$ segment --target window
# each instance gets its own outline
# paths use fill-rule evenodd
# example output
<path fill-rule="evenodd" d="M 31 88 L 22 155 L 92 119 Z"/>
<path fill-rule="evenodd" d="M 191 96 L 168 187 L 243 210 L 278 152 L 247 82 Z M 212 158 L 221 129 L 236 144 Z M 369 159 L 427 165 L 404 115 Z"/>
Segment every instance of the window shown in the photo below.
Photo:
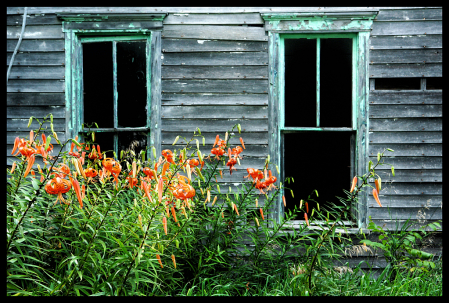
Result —
<path fill-rule="evenodd" d="M 78 15 L 58 15 L 63 21 L 63 30 L 65 34 L 66 66 L 66 134 L 68 138 L 87 132 L 90 125 L 96 133 L 96 141 L 106 153 L 106 157 L 112 157 L 127 149 L 132 145 L 136 153 L 150 145 L 156 147 L 156 152 L 160 154 L 160 97 L 161 39 L 162 21 L 167 14 L 163 14 L 115 15 Z M 98 130 L 94 123 L 98 125 Z"/>
<path fill-rule="evenodd" d="M 361 12 L 335 12 L 262 14 L 269 37 L 269 63 L 270 79 L 269 102 L 269 140 L 270 158 L 279 166 L 281 178 L 293 177 L 295 182 L 286 185 L 294 190 L 294 199 L 286 190 L 287 208 L 286 210 L 280 198 L 273 209 L 274 217 L 279 219 L 283 217 L 285 211 L 297 205 L 316 189 L 319 195 L 316 199 L 323 206 L 329 201 L 339 205 L 339 200 L 334 196 L 344 196 L 342 189 L 349 189 L 353 175 L 364 175 L 368 165 L 368 94 L 369 90 L 368 71 L 368 41 L 373 19 L 378 12 L 369 10 Z M 368 222 L 367 213 L 367 193 L 358 196 L 360 203 L 350 211 L 356 216 L 356 222 L 347 222 L 357 228 L 365 228 Z M 305 224 L 303 215 L 296 218 L 296 224 Z M 309 206 L 316 206 L 309 202 Z"/>

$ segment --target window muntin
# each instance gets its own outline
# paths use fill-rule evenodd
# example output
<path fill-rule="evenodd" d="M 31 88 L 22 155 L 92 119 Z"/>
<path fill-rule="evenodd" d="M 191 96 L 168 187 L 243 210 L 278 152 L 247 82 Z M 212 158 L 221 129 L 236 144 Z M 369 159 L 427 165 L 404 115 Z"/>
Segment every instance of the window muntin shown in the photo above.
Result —
<path fill-rule="evenodd" d="M 121 150 L 127 150 L 132 143 L 135 153 L 145 148 L 150 140 L 150 115 L 149 111 L 150 93 L 150 36 L 132 35 L 134 36 L 88 37 L 80 38 L 82 49 L 81 57 L 83 66 L 80 76 L 82 83 L 80 106 L 82 119 L 81 123 L 92 125 L 93 121 L 98 124 L 99 129 L 94 129 L 97 133 L 97 143 L 101 146 L 103 151 L 110 151 L 105 154 L 111 158 L 114 152 L 118 155 Z M 80 132 L 87 132 L 88 128 L 77 130 Z"/>

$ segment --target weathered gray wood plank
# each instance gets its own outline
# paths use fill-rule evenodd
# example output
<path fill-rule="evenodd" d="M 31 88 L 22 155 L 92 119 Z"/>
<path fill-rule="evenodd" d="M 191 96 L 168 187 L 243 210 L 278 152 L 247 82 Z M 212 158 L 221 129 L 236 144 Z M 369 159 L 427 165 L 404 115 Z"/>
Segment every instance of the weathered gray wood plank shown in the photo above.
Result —
<path fill-rule="evenodd" d="M 162 21 L 134 21 L 131 23 L 127 21 L 92 22 L 88 21 L 89 22 L 84 22 L 70 22 L 65 25 L 63 29 L 78 30 L 113 30 L 136 29 L 140 29 L 140 28 L 148 30 L 162 29 Z"/>
<path fill-rule="evenodd" d="M 382 182 L 442 182 L 442 170 L 418 169 L 395 169 L 395 176 L 393 177 L 390 169 L 387 170 L 376 168 L 376 172 L 381 178 Z M 383 166 L 380 168 L 388 168 Z"/>
<path fill-rule="evenodd" d="M 268 124 L 268 119 L 199 119 L 162 119 L 162 125 L 161 123 L 162 132 L 166 131 L 175 132 L 185 131 L 186 132 L 191 132 L 195 131 L 198 127 L 202 130 L 210 132 L 220 132 L 224 135 L 225 131 L 230 131 L 232 127 L 236 124 L 241 124 L 242 133 L 242 137 L 244 137 L 246 131 L 251 132 L 267 132 Z M 233 132 L 237 132 L 237 128 L 235 128 Z"/>
<path fill-rule="evenodd" d="M 378 225 L 383 227 L 384 230 L 396 231 L 397 230 L 396 226 L 396 222 L 395 220 L 385 219 L 374 219 L 373 222 Z M 422 220 L 425 222 L 421 223 L 414 220 L 411 222 L 415 223 L 408 229 L 411 230 L 416 230 L 423 226 L 436 221 L 437 220 Z M 403 220 L 399 220 L 399 229 L 398 227 L 399 230 L 404 223 L 405 225 L 406 219 L 401 219 Z M 424 229 L 427 231 L 433 231 L 432 229 L 427 227 L 427 228 Z M 442 229 L 443 225 L 440 221 L 440 223 Z"/>
<path fill-rule="evenodd" d="M 442 132 L 397 132 L 391 131 L 393 132 L 371 132 L 369 136 L 370 143 L 442 143 Z"/>
<path fill-rule="evenodd" d="M 370 105 L 369 114 L 370 118 L 401 118 L 424 117 L 442 117 L 442 105 L 385 105 Z"/>
<path fill-rule="evenodd" d="M 239 138 L 242 137 L 244 141 L 245 146 L 256 145 L 264 145 L 268 144 L 268 134 L 265 132 L 248 132 L 240 134 L 235 130 L 233 138 L 229 133 L 229 144 L 233 146 L 241 144 Z M 172 144 L 177 136 L 181 136 L 180 137 L 177 143 L 185 144 L 193 137 L 193 132 L 162 132 L 162 143 L 168 144 Z M 220 138 L 224 139 L 225 133 L 205 132 L 208 130 L 202 130 L 201 133 L 205 140 L 205 145 L 212 145 L 215 141 L 217 133 L 220 135 Z M 202 149 L 202 137 L 196 137 L 193 139 L 198 139 L 200 144 L 200 148 Z M 196 142 L 193 140 L 190 146 L 196 146 Z M 197 131 L 195 135 L 199 135 Z"/>
<path fill-rule="evenodd" d="M 164 20 L 164 26 L 170 24 L 217 24 L 215 25 L 224 24 L 263 24 L 264 22 L 259 13 L 235 14 L 196 14 L 182 14 L 170 13 Z"/>
<path fill-rule="evenodd" d="M 246 149 L 240 154 L 243 158 L 243 160 L 240 160 L 242 165 L 248 157 L 261 157 L 265 158 L 268 154 L 268 145 L 254 145 L 256 144 L 246 146 L 245 144 Z M 181 140 L 178 141 L 176 145 L 168 144 L 166 143 L 172 143 L 171 141 L 167 141 L 163 140 L 162 143 L 162 150 L 166 149 L 175 150 L 179 150 L 185 147 L 185 144 L 182 144 Z M 204 147 L 200 138 L 200 148 L 201 152 L 205 155 L 210 155 L 215 156 L 211 152 L 212 146 L 213 148 L 213 144 L 206 144 Z M 239 141 L 234 144 L 231 144 L 230 147 L 234 149 L 237 145 L 241 146 Z M 191 147 L 196 150 L 196 143 L 194 140 L 193 144 L 189 145 Z M 229 167 L 226 167 L 228 171 L 229 171 Z"/>
<path fill-rule="evenodd" d="M 400 195 L 429 195 L 433 196 L 438 195 L 442 195 L 442 190 L 443 186 L 442 183 L 430 183 L 426 182 L 420 183 L 415 182 L 409 183 L 398 183 L 392 182 L 394 183 L 390 183 L 382 184 L 381 192 L 379 196 L 379 199 L 381 203 L 385 196 Z M 372 195 L 372 191 L 368 191 L 370 197 Z"/>
<path fill-rule="evenodd" d="M 369 91 L 369 100 L 370 104 L 442 104 L 442 90 L 434 90 L 424 91 L 420 90 L 398 91 L 388 91 Z"/>
<path fill-rule="evenodd" d="M 174 53 L 163 53 L 162 64 L 165 68 L 166 65 L 218 65 L 222 66 L 227 65 L 268 65 L 268 52 L 204 52 L 200 53 L 196 52 L 190 53 L 186 52 Z"/>
<path fill-rule="evenodd" d="M 54 65 L 63 66 L 65 62 L 65 52 L 54 52 L 30 53 L 26 53 L 18 52 L 13 62 L 13 66 L 20 65 Z M 9 65 L 13 53 L 7 53 L 7 65 Z"/>
<path fill-rule="evenodd" d="M 162 69 L 162 78 L 165 79 L 267 79 L 268 74 L 268 70 L 266 66 L 164 66 Z"/>
<path fill-rule="evenodd" d="M 64 35 L 62 31 L 62 25 L 27 25 L 22 38 L 25 39 L 63 39 Z M 21 31 L 21 26 L 7 26 L 7 39 L 19 39 Z"/>
<path fill-rule="evenodd" d="M 369 59 L 371 64 L 404 63 L 441 63 L 442 61 L 443 52 L 442 49 L 429 49 L 426 48 L 422 49 L 390 49 L 370 50 L 369 55 Z"/>
<path fill-rule="evenodd" d="M 393 78 L 416 77 L 442 77 L 442 64 L 436 63 L 424 64 L 375 64 L 369 65 L 369 76 L 372 78 Z"/>
<path fill-rule="evenodd" d="M 370 36 L 370 49 L 409 49 L 438 48 L 442 48 L 442 35 L 407 35 L 403 36 L 399 35 L 400 36 Z"/>
<path fill-rule="evenodd" d="M 396 196 L 387 195 L 383 195 L 381 201 L 383 208 L 390 207 L 415 208 L 425 207 L 432 208 L 441 208 L 442 204 L 443 197 L 441 196 L 418 195 L 404 196 L 394 195 Z M 369 196 L 368 205 L 371 208 L 380 208 L 380 207 L 375 200 L 373 196 Z"/>
<path fill-rule="evenodd" d="M 197 93 L 205 93 L 209 92 L 214 93 L 267 93 L 268 87 L 268 80 L 162 80 L 162 92 L 183 92 L 188 93 L 192 92 Z"/>
<path fill-rule="evenodd" d="M 398 119 L 396 118 L 392 119 L 374 118 L 369 119 L 370 126 L 369 124 L 370 131 L 442 131 L 442 118 L 402 118 Z"/>
<path fill-rule="evenodd" d="M 386 144 L 369 144 L 369 156 L 375 155 L 379 152 L 381 152 L 386 148 L 390 148 L 394 150 L 394 152 L 385 151 L 385 156 L 413 156 L 411 157 L 420 156 L 442 156 L 442 144 L 430 144 L 426 143 L 418 144 L 397 144 L 390 143 Z"/>
<path fill-rule="evenodd" d="M 7 107 L 6 110 L 8 118 L 28 118 L 32 116 L 39 118 L 43 117 L 51 113 L 54 118 L 65 118 L 65 107 L 59 106 L 44 106 L 40 107 L 30 106 L 25 107 Z"/>
<path fill-rule="evenodd" d="M 263 28 L 255 27 L 227 26 L 203 25 L 165 25 L 162 32 L 162 38 L 188 38 L 205 39 L 228 40 L 242 40 L 267 41 L 267 37 Z"/>
<path fill-rule="evenodd" d="M 189 94 L 164 93 L 162 96 L 162 105 L 268 105 L 268 94 L 225 94 L 195 93 Z"/>
<path fill-rule="evenodd" d="M 389 208 L 390 213 L 380 208 L 370 208 L 369 213 L 372 217 L 373 220 L 386 219 L 400 219 L 423 220 L 442 220 L 442 208 L 434 208 L 427 210 L 423 211 L 423 209 L 419 208 Z"/>
<path fill-rule="evenodd" d="M 33 15 L 31 15 L 27 13 L 26 25 L 47 25 L 62 24 L 62 21 L 58 18 L 56 14 L 38 15 L 39 16 Z M 22 24 L 23 18 L 23 14 L 21 15 L 8 15 L 6 19 L 7 21 L 7 25 L 16 26 L 21 26 Z"/>
<path fill-rule="evenodd" d="M 50 40 L 41 39 L 37 40 L 22 40 L 19 48 L 19 52 L 51 52 L 64 51 L 64 40 Z M 18 39 L 7 40 L 7 47 L 6 52 L 13 52 L 18 42 Z"/>
<path fill-rule="evenodd" d="M 65 66 L 32 66 L 34 67 L 26 66 L 12 66 L 9 79 L 64 79 L 65 75 Z"/>
<path fill-rule="evenodd" d="M 61 106 L 65 105 L 65 97 L 63 93 L 8 93 L 6 101 L 8 106 L 48 106 L 52 105 L 57 106 Z"/>
<path fill-rule="evenodd" d="M 16 80 L 12 79 L 8 81 L 7 92 L 26 92 L 26 93 L 30 92 L 34 93 L 35 92 L 64 92 L 65 88 L 65 83 L 61 80 Z"/>
<path fill-rule="evenodd" d="M 7 131 L 29 131 L 32 129 L 37 129 L 39 128 L 39 124 L 33 118 L 33 120 L 29 128 L 27 126 L 29 121 L 29 117 L 25 119 L 16 119 L 18 118 L 13 119 L 7 118 L 6 121 L 6 125 Z M 54 118 L 53 121 L 54 130 L 57 132 L 60 131 L 65 131 L 65 119 Z M 43 126 L 44 129 L 46 129 L 50 130 L 50 123 L 45 123 Z M 42 119 L 38 117 L 38 118 L 42 123 Z"/>
<path fill-rule="evenodd" d="M 168 39 L 166 38 L 161 41 L 162 43 L 162 53 L 171 52 L 221 52 L 225 51 L 230 52 L 243 52 L 247 51 L 254 52 L 267 51 L 267 43 L 263 41 L 239 41 L 217 40 L 209 40 L 187 39 Z"/>
<path fill-rule="evenodd" d="M 442 8 L 436 9 L 428 9 L 430 8 L 422 9 L 408 9 L 404 9 L 392 10 L 380 10 L 376 18 L 376 21 L 402 21 L 419 20 L 417 19 L 424 20 L 442 20 Z"/>
<path fill-rule="evenodd" d="M 19 132 L 7 132 L 7 137 L 6 144 L 9 145 L 13 145 L 16 137 L 27 139 L 29 139 L 30 131 L 31 129 L 27 130 L 29 131 Z M 66 139 L 65 132 L 58 132 L 56 131 L 58 138 L 61 142 L 63 144 L 64 144 Z M 56 141 L 53 137 L 52 142 L 52 144 L 56 142 Z M 47 136 L 48 135 L 52 133 L 44 132 Z"/>
<path fill-rule="evenodd" d="M 383 161 L 386 163 L 393 165 L 395 169 L 442 169 L 442 157 L 435 156 L 431 157 L 424 157 L 420 156 L 414 157 L 400 156 L 398 157 L 385 157 Z M 373 163 L 377 163 L 376 157 L 368 157 Z M 384 169 L 390 168 L 390 165 L 383 165 L 377 167 Z"/>
<path fill-rule="evenodd" d="M 188 119 L 195 118 L 199 119 L 200 118 L 210 119 L 223 118 L 243 118 L 254 119 L 267 118 L 268 114 L 267 106 L 162 106 L 162 118 L 184 118 Z"/>
<path fill-rule="evenodd" d="M 415 35 L 438 34 L 442 34 L 442 21 L 425 21 L 407 21 L 377 22 L 373 22 L 373 28 L 371 34 L 372 36 L 383 35 Z"/>

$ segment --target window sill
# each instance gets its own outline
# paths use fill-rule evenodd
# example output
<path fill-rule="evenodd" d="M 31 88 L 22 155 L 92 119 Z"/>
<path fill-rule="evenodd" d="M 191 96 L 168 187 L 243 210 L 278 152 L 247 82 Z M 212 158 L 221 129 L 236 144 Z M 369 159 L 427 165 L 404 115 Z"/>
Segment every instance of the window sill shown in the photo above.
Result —
<path fill-rule="evenodd" d="M 369 234 L 370 230 L 366 228 L 362 228 L 354 227 L 354 223 L 349 221 L 344 221 L 345 228 L 341 227 L 341 225 L 335 229 L 335 233 L 348 234 L 358 234 L 362 233 Z M 293 233 L 293 229 L 298 230 L 301 225 L 305 225 L 307 223 L 302 220 L 297 220 L 290 224 L 286 224 L 284 228 L 279 232 L 284 233 Z M 312 233 L 315 231 L 326 230 L 330 229 L 328 227 L 320 225 L 320 221 L 316 223 L 312 223 L 307 229 L 308 229 L 307 233 Z"/>

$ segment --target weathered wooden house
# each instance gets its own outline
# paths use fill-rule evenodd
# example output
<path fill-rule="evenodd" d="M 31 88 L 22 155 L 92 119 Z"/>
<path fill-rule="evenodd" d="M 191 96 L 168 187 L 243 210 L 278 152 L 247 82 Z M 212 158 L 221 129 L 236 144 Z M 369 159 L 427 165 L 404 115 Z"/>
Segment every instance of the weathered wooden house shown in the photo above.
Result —
<path fill-rule="evenodd" d="M 198 126 L 206 139 L 205 151 L 210 148 L 217 133 L 223 134 L 235 124 L 240 122 L 246 147 L 242 164 L 235 173 L 221 180 L 227 186 L 236 186 L 242 181 L 248 167 L 262 168 L 268 153 L 283 177 L 293 176 L 295 199 L 287 192 L 287 207 L 292 207 L 316 188 L 321 196 L 317 200 L 324 204 L 344 188 L 349 188 L 352 177 L 366 172 L 369 160 L 376 161 L 377 153 L 391 147 L 385 162 L 394 165 L 396 176 L 392 176 L 390 166 L 381 166 L 376 170 L 384 182 L 380 198 L 384 207 L 380 208 L 370 193 L 361 198 L 361 203 L 354 211 L 358 221 L 350 223 L 354 231 L 367 226 L 369 215 L 377 223 L 393 227 L 388 208 L 393 218 L 412 219 L 418 224 L 442 219 L 442 7 L 209 7 L 28 7 L 24 20 L 24 7 L 7 7 L 7 66 L 12 65 L 7 86 L 7 164 L 12 162 L 11 152 L 14 137 L 28 135 L 28 118 L 53 114 L 55 130 L 62 141 L 84 131 L 81 124 L 98 122 L 97 139 L 104 149 L 119 151 L 136 139 L 141 146 L 154 145 L 158 152 L 169 147 L 177 135 L 189 137 Z M 280 199 L 269 215 L 277 219 L 284 214 L 284 207 Z M 17 55 L 10 61 L 21 37 Z M 238 137 L 230 143 L 238 144 Z"/>

